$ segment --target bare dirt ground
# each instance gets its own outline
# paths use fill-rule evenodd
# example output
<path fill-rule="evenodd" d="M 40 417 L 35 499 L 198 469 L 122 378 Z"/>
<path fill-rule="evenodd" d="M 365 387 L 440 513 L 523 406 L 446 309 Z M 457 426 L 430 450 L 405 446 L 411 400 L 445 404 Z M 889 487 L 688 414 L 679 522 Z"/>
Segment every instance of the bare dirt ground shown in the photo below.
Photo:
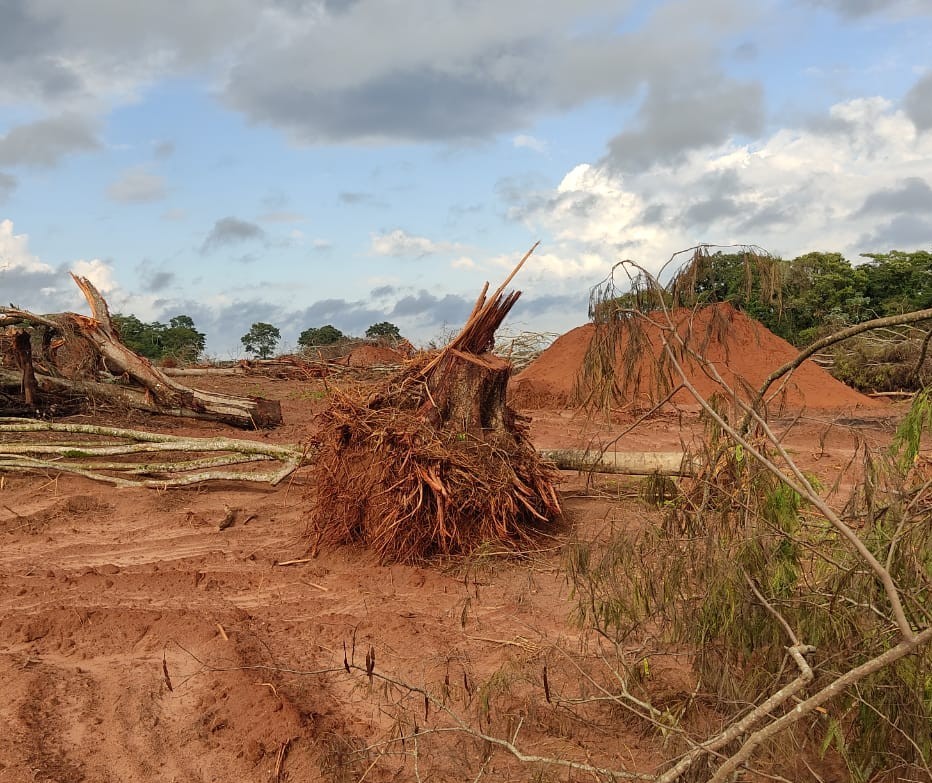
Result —
<path fill-rule="evenodd" d="M 307 468 L 276 489 L 221 484 L 182 490 L 115 489 L 77 477 L 6 473 L 0 492 L 0 782 L 363 780 L 566 780 L 568 772 L 523 765 L 471 738 L 439 732 L 412 739 L 412 718 L 433 726 L 417 698 L 398 705 L 403 694 L 342 671 L 345 643 L 360 665 L 371 647 L 377 670 L 413 684 L 447 688 L 451 708 L 478 717 L 481 729 L 510 738 L 520 729 L 517 744 L 531 753 L 648 771 L 664 757 L 660 740 L 607 711 L 602 722 L 584 721 L 544 701 L 542 667 L 549 664 L 552 690 L 570 689 L 574 670 L 560 650 L 583 650 L 585 640 L 572 618 L 574 605 L 562 563 L 562 548 L 575 535 L 595 535 L 610 525 L 636 527 L 654 520 L 631 479 L 587 481 L 567 473 L 563 492 L 567 524 L 524 558 L 506 558 L 491 550 L 460 562 L 419 567 L 375 565 L 367 553 L 344 548 L 312 556 L 309 516 L 314 494 Z M 322 386 L 283 381 L 219 378 L 197 385 L 282 399 L 286 424 L 274 431 L 238 434 L 225 427 L 140 416 L 73 418 L 201 437 L 219 433 L 293 444 L 307 439 L 323 400 Z M 898 411 L 892 408 L 838 417 L 825 412 L 797 423 L 786 443 L 801 464 L 830 486 L 849 462 L 860 436 L 878 444 L 888 441 Z M 568 411 L 533 411 L 532 438 L 541 449 L 609 442 L 626 424 L 589 420 Z M 659 416 L 619 440 L 616 450 L 676 450 L 698 430 L 696 417 Z M 657 659 L 650 673 L 660 698 L 690 692 L 690 675 L 677 660 Z M 236 523 L 221 532 L 217 525 L 229 509 L 239 509 Z"/>

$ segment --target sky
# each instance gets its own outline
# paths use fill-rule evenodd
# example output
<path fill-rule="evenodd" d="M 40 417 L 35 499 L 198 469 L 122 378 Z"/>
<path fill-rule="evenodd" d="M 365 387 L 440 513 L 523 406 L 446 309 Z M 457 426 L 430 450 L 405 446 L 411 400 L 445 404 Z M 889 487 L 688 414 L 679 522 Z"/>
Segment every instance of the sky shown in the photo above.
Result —
<path fill-rule="evenodd" d="M 586 321 L 589 290 L 625 258 L 656 272 L 675 252 L 700 244 L 753 244 L 787 258 L 809 251 L 837 251 L 856 261 L 862 253 L 932 248 L 932 0 L 167 0 L 0 0 L 0 299 L 37 312 L 88 311 L 67 272 L 89 276 L 108 298 L 112 310 L 159 322 L 187 313 L 207 335 L 208 354 L 223 359 L 242 355 L 241 337 L 256 320 L 279 326 L 287 350 L 303 329 L 329 324 L 356 336 L 377 321 L 391 320 L 417 345 L 459 328 L 486 279 L 496 287 L 535 240 L 542 243 L 513 284 L 523 292 L 505 329 L 560 333 Z"/>

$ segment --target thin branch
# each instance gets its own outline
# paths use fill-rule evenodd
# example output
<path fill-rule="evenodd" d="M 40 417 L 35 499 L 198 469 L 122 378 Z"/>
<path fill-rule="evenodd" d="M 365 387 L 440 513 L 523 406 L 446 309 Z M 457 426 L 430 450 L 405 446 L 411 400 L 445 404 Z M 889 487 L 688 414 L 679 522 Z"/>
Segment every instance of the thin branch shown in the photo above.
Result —
<path fill-rule="evenodd" d="M 811 682 L 814 676 L 810 666 L 804 656 L 816 648 L 806 645 L 787 648 L 800 670 L 800 675 L 776 692 L 737 722 L 730 725 L 715 737 L 699 744 L 668 771 L 657 778 L 656 783 L 672 783 L 680 778 L 700 756 L 717 751 L 744 734 L 778 707 L 783 704 Z"/>
<path fill-rule="evenodd" d="M 777 620 L 786 632 L 794 648 L 801 646 L 798 639 L 792 628 L 786 620 L 761 593 L 751 578 L 743 568 L 742 573 L 746 582 L 754 594 L 767 611 Z"/>
<path fill-rule="evenodd" d="M 742 403 L 736 394 L 734 398 L 746 409 L 748 417 L 760 425 L 778 453 L 788 466 L 793 475 L 789 476 L 759 450 L 741 433 L 726 422 L 692 384 L 666 338 L 662 337 L 664 349 L 681 378 L 683 383 L 703 409 L 727 434 L 780 480 L 812 504 L 851 545 L 874 572 L 884 587 L 900 632 L 907 641 L 915 636 L 904 610 L 896 587 L 890 574 L 874 556 L 859 537 L 840 518 L 814 489 L 809 481 L 787 453 L 766 422 L 757 412 L 753 406 Z M 694 358 L 699 358 L 714 374 L 718 383 L 725 389 L 733 392 L 717 372 L 712 364 L 699 357 L 679 338 L 681 343 Z"/>
<path fill-rule="evenodd" d="M 731 775 L 750 757 L 758 746 L 771 737 L 784 730 L 844 690 L 868 676 L 888 666 L 922 646 L 932 642 L 932 628 L 927 628 L 912 638 L 901 642 L 893 648 L 838 677 L 809 698 L 798 704 L 792 710 L 756 732 L 749 737 L 738 751 L 719 767 L 708 783 L 723 783 L 731 779 Z"/>

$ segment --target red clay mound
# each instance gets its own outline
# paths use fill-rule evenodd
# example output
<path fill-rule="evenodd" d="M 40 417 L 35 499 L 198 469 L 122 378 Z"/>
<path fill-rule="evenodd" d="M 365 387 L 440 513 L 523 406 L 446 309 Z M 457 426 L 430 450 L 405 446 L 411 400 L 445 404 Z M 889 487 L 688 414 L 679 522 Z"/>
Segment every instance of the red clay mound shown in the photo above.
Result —
<path fill-rule="evenodd" d="M 677 312 L 674 316 L 681 336 L 691 332 L 690 346 L 714 364 L 722 378 L 748 400 L 753 390 L 759 388 L 772 371 L 796 357 L 798 350 L 757 321 L 727 304 L 719 304 L 696 311 Z M 508 392 L 512 404 L 527 408 L 576 406 L 588 396 L 580 378 L 585 356 L 597 328 L 590 323 L 567 332 L 512 381 Z M 794 372 L 781 393 L 772 403 L 792 409 L 844 409 L 858 407 L 883 407 L 883 403 L 868 397 L 843 384 L 813 362 L 807 361 Z M 628 336 L 622 337 L 615 361 L 615 374 L 622 389 L 621 406 L 647 410 L 662 400 L 665 394 L 656 378 L 656 357 L 660 355 L 661 345 L 658 328 L 646 325 L 644 331 L 646 339 L 639 347 L 645 358 L 625 363 Z M 685 360 L 684 367 L 690 381 L 704 397 L 721 390 L 694 361 Z M 696 403 L 688 391 L 680 390 L 672 399 L 678 405 L 690 405 Z M 781 380 L 771 388 L 770 395 L 780 386 Z"/>
<path fill-rule="evenodd" d="M 345 358 L 344 362 L 348 367 L 365 368 L 401 364 L 408 356 L 403 352 L 386 346 L 370 345 L 363 345 L 353 349 Z"/>

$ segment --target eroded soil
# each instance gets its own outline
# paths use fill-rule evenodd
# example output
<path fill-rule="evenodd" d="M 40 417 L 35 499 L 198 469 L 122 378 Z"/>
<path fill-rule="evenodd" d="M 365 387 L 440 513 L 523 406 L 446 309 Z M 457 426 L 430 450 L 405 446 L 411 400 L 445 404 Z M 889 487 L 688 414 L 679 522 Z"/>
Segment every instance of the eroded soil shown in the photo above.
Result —
<path fill-rule="evenodd" d="M 574 535 L 597 535 L 612 525 L 634 528 L 656 521 L 629 479 L 588 482 L 566 473 L 566 524 L 523 558 L 505 558 L 492 549 L 464 561 L 419 567 L 376 565 L 367 553 L 349 549 L 313 553 L 309 519 L 315 496 L 307 468 L 276 489 L 221 484 L 182 490 L 115 489 L 77 477 L 6 473 L 0 492 L 0 781 L 77 781 L 466 780 L 565 780 L 568 773 L 520 765 L 503 752 L 488 756 L 485 744 L 453 732 L 412 736 L 414 720 L 424 727 L 450 724 L 425 711 L 422 699 L 343 671 L 344 651 L 359 665 L 372 648 L 378 672 L 446 692 L 451 710 L 476 717 L 481 730 L 512 738 L 527 752 L 649 772 L 664 757 L 660 739 L 605 708 L 602 721 L 580 720 L 573 711 L 546 704 L 542 683 L 543 667 L 549 666 L 551 691 L 570 695 L 580 674 L 566 652 L 585 658 L 590 642 L 573 621 L 574 604 L 563 563 L 563 548 Z M 827 414 L 797 422 L 786 447 L 829 487 L 851 461 L 859 437 L 879 444 L 889 439 L 895 412 L 884 410 L 843 426 Z M 235 433 L 224 427 L 135 416 L 111 422 L 121 426 L 195 435 L 224 434 L 294 444 L 307 438 L 323 402 L 322 387 L 283 381 L 249 380 L 247 392 L 282 399 L 286 424 L 273 432 Z M 533 412 L 533 439 L 542 449 L 607 443 L 627 426 L 586 419 L 567 411 Z M 700 430 L 694 416 L 661 416 L 621 438 L 615 450 L 677 450 Z M 682 661 L 657 657 L 650 668 L 655 698 L 677 700 L 694 686 Z M 238 511 L 234 525 L 221 531 L 217 526 L 230 508 Z M 219 389 L 238 381 L 220 378 L 201 385 Z"/>

